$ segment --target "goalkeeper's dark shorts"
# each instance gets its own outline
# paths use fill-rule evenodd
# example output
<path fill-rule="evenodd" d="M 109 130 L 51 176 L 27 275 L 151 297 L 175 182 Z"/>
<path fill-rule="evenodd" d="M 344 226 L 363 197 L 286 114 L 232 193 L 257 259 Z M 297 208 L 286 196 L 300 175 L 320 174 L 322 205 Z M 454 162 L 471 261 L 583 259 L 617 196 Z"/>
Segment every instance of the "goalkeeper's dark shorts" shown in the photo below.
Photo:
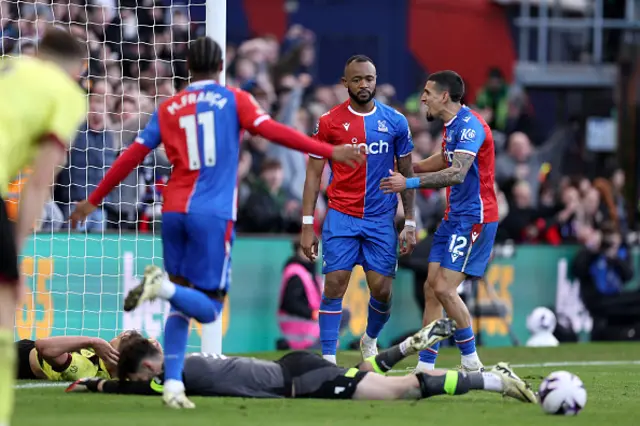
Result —
<path fill-rule="evenodd" d="M 291 397 L 298 398 L 339 399 L 352 399 L 358 384 L 368 372 L 359 372 L 356 368 L 347 369 L 339 367 L 325 360 L 319 355 L 313 353 L 301 351 L 294 351 L 284 356 L 277 361 L 282 367 L 287 385 L 290 383 Z"/>
<path fill-rule="evenodd" d="M 18 257 L 15 236 L 14 223 L 9 220 L 4 200 L 0 196 L 0 283 L 9 283 L 13 284 L 18 282 L 19 278 Z"/>
<path fill-rule="evenodd" d="M 37 379 L 31 368 L 30 361 L 30 355 L 31 351 L 35 348 L 35 341 L 26 339 L 16 342 L 16 346 L 18 358 L 18 372 L 17 377 L 18 379 L 31 380 Z"/>

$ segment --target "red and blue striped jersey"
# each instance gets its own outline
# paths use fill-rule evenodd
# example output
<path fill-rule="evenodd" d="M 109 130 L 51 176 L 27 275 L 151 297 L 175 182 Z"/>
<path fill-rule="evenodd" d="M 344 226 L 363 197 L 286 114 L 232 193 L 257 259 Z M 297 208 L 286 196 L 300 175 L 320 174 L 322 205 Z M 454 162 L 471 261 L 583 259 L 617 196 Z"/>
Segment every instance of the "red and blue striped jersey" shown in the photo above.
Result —
<path fill-rule="evenodd" d="M 135 142 L 154 150 L 162 143 L 173 167 L 171 176 L 163 193 L 163 211 L 168 212 L 209 214 L 222 219 L 236 220 L 237 177 L 240 146 L 240 133 L 242 129 L 252 131 L 262 122 L 270 118 L 250 94 L 239 89 L 221 86 L 211 79 L 194 83 L 161 104 Z"/>
<path fill-rule="evenodd" d="M 407 120 L 401 113 L 388 106 L 376 101 L 373 110 L 365 115 L 354 111 L 347 101 L 332 109 L 320 118 L 314 132 L 314 138 L 335 145 L 351 145 L 364 151 L 367 161 L 353 169 L 347 165 L 330 162 L 331 176 L 327 192 L 330 208 L 351 216 L 363 218 L 383 215 L 396 210 L 398 201 L 396 194 L 384 194 L 379 188 L 381 179 L 389 175 L 389 171 L 394 169 L 394 158 L 409 155 L 414 148 Z"/>
<path fill-rule="evenodd" d="M 458 152 L 474 156 L 475 160 L 462 183 L 447 188 L 447 207 L 444 220 L 468 220 L 477 223 L 487 223 L 499 221 L 497 201 L 494 186 L 495 164 L 495 151 L 494 142 L 490 127 L 479 114 L 464 106 L 444 127 L 442 146 L 442 152 L 447 164 L 451 167 L 454 153 Z"/>

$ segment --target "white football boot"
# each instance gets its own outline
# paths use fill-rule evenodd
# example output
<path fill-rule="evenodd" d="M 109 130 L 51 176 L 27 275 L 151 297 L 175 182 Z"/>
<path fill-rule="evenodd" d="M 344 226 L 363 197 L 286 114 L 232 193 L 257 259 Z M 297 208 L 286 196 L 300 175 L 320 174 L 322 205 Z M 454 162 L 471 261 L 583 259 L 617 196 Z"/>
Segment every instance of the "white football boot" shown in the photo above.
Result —
<path fill-rule="evenodd" d="M 163 283 L 164 277 L 164 273 L 161 268 L 154 265 L 150 265 L 145 268 L 144 275 L 139 285 L 129 291 L 125 299 L 124 306 L 124 311 L 128 312 L 133 310 L 140 306 L 144 301 L 152 301 L 157 298 Z"/>
<path fill-rule="evenodd" d="M 167 407 L 175 409 L 191 409 L 195 408 L 195 404 L 189 400 L 184 392 L 180 392 L 174 393 L 165 391 L 163 394 L 163 402 Z"/>
<path fill-rule="evenodd" d="M 499 376 L 503 384 L 503 395 L 508 396 L 526 403 L 537 403 L 537 397 L 535 393 L 531 388 L 530 385 L 517 376 L 511 367 L 506 362 L 500 362 L 491 369 L 490 373 Z"/>
<path fill-rule="evenodd" d="M 467 361 L 468 362 L 463 362 L 461 366 L 458 367 L 458 370 L 464 372 L 483 372 L 484 370 L 484 366 L 481 361 L 477 357 L 476 360 L 471 362 Z"/>
<path fill-rule="evenodd" d="M 453 319 L 443 318 L 434 321 L 423 328 L 411 337 L 410 346 L 417 352 L 428 348 L 439 342 L 452 336 L 456 329 L 456 323 Z"/>
<path fill-rule="evenodd" d="M 377 339 L 373 339 L 366 335 L 366 331 L 361 338 L 360 343 L 360 347 L 362 359 L 365 360 L 371 357 L 374 357 L 378 355 Z"/>

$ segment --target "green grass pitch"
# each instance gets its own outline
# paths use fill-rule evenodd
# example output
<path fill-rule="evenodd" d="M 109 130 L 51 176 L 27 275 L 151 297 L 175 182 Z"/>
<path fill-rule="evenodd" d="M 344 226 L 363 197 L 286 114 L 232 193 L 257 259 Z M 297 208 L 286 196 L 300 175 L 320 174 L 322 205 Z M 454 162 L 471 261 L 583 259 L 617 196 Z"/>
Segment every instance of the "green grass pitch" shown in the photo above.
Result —
<path fill-rule="evenodd" d="M 421 401 L 394 401 L 384 402 L 297 400 L 256 400 L 232 398 L 193 398 L 198 407 L 192 411 L 173 411 L 162 406 L 160 399 L 155 397 L 109 396 L 94 394 L 65 394 L 62 387 L 37 387 L 43 382 L 21 382 L 16 392 L 16 411 L 12 426 L 71 426 L 75 425 L 122 426 L 175 426 L 218 425 L 335 426 L 361 424 L 369 426 L 434 425 L 459 426 L 594 425 L 637 425 L 636 415 L 640 414 L 640 344 L 594 344 L 564 345 L 558 348 L 533 349 L 529 348 L 480 348 L 479 352 L 486 365 L 505 360 L 514 364 L 524 364 L 515 371 L 537 388 L 544 375 L 557 370 L 569 370 L 583 379 L 588 395 L 586 409 L 576 418 L 545 415 L 538 406 L 505 399 L 496 394 L 475 393 L 459 397 L 443 396 Z M 444 349 L 441 353 L 438 363 L 439 367 L 454 367 L 460 360 L 456 349 Z M 351 351 L 338 354 L 340 364 L 350 365 L 358 362 L 360 355 Z M 554 362 L 572 363 L 565 366 L 545 366 L 540 364 Z M 266 358 L 277 358 L 279 353 L 254 354 Z M 399 367 L 409 367 L 416 361 L 413 357 Z"/>

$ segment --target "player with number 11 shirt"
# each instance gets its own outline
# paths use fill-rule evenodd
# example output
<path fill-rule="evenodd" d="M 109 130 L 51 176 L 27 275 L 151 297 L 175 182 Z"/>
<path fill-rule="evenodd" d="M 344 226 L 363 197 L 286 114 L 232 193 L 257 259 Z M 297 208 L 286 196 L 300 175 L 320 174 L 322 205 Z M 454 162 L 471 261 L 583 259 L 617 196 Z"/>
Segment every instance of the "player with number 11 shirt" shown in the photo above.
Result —
<path fill-rule="evenodd" d="M 353 165 L 363 162 L 363 156 L 348 147 L 333 147 L 318 142 L 271 119 L 248 93 L 238 89 L 224 87 L 216 82 L 223 65 L 222 50 L 211 38 L 201 37 L 191 43 L 187 60 L 193 83 L 185 89 L 161 104 L 133 145 L 120 156 L 88 199 L 78 204 L 71 216 L 72 222 L 83 221 L 115 186 L 143 161 L 149 152 L 163 144 L 173 168 L 171 177 L 163 193 L 162 237 L 164 265 L 169 278 L 156 266 L 147 267 L 142 283 L 131 291 L 125 301 L 125 312 L 134 309 L 147 300 L 161 298 L 170 301 L 171 311 L 165 327 L 164 345 L 167 357 L 164 402 L 173 408 L 193 408 L 193 404 L 185 397 L 182 373 L 190 317 L 201 323 L 211 323 L 220 315 L 228 288 L 231 264 L 230 255 L 236 217 L 236 190 L 240 144 L 240 133 L 243 129 L 285 146 Z"/>

